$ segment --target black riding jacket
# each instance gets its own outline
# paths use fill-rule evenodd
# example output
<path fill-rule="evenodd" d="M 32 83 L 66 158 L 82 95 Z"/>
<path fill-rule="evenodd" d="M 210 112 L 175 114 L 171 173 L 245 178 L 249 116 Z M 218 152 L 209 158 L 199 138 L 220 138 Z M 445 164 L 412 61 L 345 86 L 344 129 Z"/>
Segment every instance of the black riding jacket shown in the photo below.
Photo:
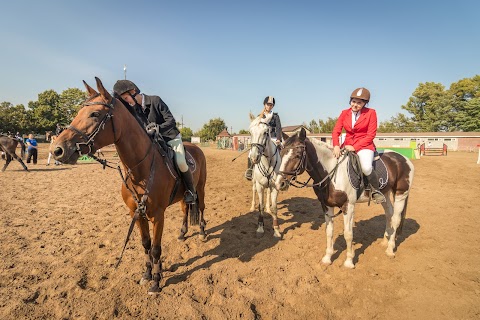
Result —
<path fill-rule="evenodd" d="M 175 138 L 180 132 L 176 126 L 176 121 L 174 117 L 170 111 L 168 107 L 159 96 L 150 96 L 144 94 L 145 111 L 142 110 L 141 106 L 137 105 L 136 112 L 141 114 L 142 121 L 148 120 L 146 124 L 153 122 L 159 125 L 161 135 L 167 142 Z"/>
<path fill-rule="evenodd" d="M 270 127 L 270 134 L 271 138 L 276 138 L 276 139 L 281 141 L 283 139 L 282 134 L 282 128 L 279 115 L 277 114 L 279 113 L 273 113 L 273 114 L 272 118 L 268 124 Z"/>

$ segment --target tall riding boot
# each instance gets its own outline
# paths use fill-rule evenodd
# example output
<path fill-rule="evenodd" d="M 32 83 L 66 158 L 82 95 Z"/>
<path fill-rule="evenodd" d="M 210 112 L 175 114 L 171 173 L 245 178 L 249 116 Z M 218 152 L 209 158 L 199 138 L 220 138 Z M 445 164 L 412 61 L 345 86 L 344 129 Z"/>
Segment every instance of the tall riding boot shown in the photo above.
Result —
<path fill-rule="evenodd" d="M 186 192 L 185 190 L 184 200 L 186 204 L 195 204 L 196 200 L 196 191 L 193 182 L 193 177 L 190 171 L 188 170 L 185 172 L 181 172 L 182 178 L 185 186 Z"/>
<path fill-rule="evenodd" d="M 379 204 L 384 202 L 386 201 L 385 197 L 379 190 L 379 182 L 378 177 L 375 171 L 372 171 L 372 172 L 367 178 L 371 187 L 371 193 L 373 200 L 374 198 L 375 203 Z"/>
<path fill-rule="evenodd" d="M 250 158 L 248 158 L 248 167 L 245 173 L 245 178 L 250 181 L 252 180 L 253 166 L 253 164 Z"/>

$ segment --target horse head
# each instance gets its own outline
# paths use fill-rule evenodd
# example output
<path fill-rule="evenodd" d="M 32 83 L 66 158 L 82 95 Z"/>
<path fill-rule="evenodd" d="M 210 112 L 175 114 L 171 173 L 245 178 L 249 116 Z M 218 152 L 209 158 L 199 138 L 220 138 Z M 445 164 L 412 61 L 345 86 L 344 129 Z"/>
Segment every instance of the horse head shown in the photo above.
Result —
<path fill-rule="evenodd" d="M 303 127 L 300 131 L 285 140 L 283 149 L 281 153 L 282 160 L 278 177 L 276 182 L 277 188 L 284 189 L 288 188 L 289 184 L 293 181 L 306 170 L 306 132 Z"/>
<path fill-rule="evenodd" d="M 54 144 L 50 147 L 50 151 L 56 160 L 69 164 L 74 164 L 80 156 L 92 154 L 97 150 L 118 140 L 122 131 L 119 126 L 115 127 L 113 121 L 114 111 L 120 102 L 117 99 L 113 98 L 103 85 L 100 79 L 96 77 L 97 88 L 98 92 L 93 89 L 84 81 L 83 82 L 89 96 L 78 113 L 71 123 L 57 138 Z"/>
<path fill-rule="evenodd" d="M 251 123 L 249 129 L 251 136 L 251 151 L 249 155 L 250 159 L 254 165 L 260 162 L 262 154 L 265 152 L 268 146 L 269 138 L 269 127 L 266 123 L 262 122 L 262 116 L 255 117 L 250 113 L 250 117 Z"/>

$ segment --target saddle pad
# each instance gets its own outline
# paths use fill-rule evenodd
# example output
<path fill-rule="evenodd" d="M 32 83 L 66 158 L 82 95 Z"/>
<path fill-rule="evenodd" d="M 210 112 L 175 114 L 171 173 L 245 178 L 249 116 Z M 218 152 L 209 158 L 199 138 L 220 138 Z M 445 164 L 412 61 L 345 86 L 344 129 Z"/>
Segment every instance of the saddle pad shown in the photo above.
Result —
<path fill-rule="evenodd" d="M 381 157 L 373 162 L 373 169 L 376 173 L 378 177 L 379 181 L 379 189 L 381 190 L 387 185 L 388 179 L 388 172 L 384 162 Z M 360 168 L 354 168 L 352 163 L 349 158 L 347 168 L 350 183 L 354 189 L 359 190 L 360 186 L 361 179 L 363 178 L 363 174 Z"/>
<path fill-rule="evenodd" d="M 170 147 L 168 150 L 168 154 L 166 158 L 166 164 L 169 171 L 172 176 L 176 179 L 180 177 L 179 171 L 175 163 L 174 162 L 174 157 L 175 153 Z M 196 171 L 196 163 L 192 155 L 185 149 L 185 157 L 188 167 L 192 174 Z"/>

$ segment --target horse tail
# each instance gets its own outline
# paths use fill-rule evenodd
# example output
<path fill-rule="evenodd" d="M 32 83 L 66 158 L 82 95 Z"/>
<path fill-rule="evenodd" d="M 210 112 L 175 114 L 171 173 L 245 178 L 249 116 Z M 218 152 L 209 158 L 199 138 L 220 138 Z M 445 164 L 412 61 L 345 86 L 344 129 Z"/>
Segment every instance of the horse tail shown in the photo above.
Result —
<path fill-rule="evenodd" d="M 403 208 L 401 214 L 401 218 L 399 226 L 397 229 L 397 230 L 396 234 L 399 235 L 402 233 L 404 222 L 405 220 L 407 207 L 408 201 L 409 196 L 407 196 L 405 200 Z"/>
<path fill-rule="evenodd" d="M 192 206 L 191 204 L 188 213 L 189 211 L 190 220 L 189 218 L 190 224 L 191 226 L 198 225 L 199 225 L 200 221 L 200 213 L 198 203 L 198 195 L 197 197 L 197 201 Z"/>

